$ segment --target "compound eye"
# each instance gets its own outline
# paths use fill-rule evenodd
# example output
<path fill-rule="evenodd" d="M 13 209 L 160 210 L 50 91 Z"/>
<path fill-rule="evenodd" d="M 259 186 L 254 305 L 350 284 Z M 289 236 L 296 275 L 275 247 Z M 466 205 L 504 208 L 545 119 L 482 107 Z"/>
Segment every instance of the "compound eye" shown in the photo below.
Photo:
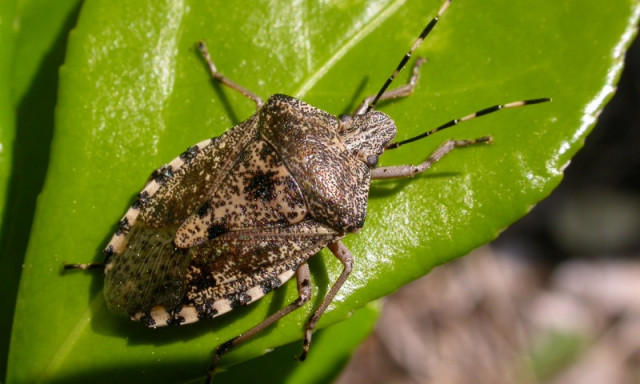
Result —
<path fill-rule="evenodd" d="M 376 167 L 378 163 L 378 155 L 368 155 L 366 159 L 366 164 L 372 169 Z"/>

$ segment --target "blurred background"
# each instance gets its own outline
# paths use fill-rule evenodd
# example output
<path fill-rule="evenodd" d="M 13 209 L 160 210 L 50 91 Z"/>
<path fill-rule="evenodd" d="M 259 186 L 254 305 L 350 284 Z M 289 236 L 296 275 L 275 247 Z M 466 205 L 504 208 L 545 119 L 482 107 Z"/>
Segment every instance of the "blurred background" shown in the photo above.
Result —
<path fill-rule="evenodd" d="M 383 300 L 382 314 L 375 331 L 358 350 L 337 383 L 532 383 L 640 383 L 640 40 L 636 39 L 629 49 L 617 92 L 600 117 L 597 125 L 566 171 L 561 185 L 525 217 L 500 235 L 497 240 L 465 257 L 441 267 Z"/>

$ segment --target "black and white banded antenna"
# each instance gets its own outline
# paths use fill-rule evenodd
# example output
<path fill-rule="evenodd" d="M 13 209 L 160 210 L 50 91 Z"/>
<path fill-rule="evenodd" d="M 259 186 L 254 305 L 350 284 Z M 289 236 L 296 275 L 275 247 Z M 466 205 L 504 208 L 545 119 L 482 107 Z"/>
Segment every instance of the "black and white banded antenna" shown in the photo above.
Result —
<path fill-rule="evenodd" d="M 424 61 L 423 57 L 418 60 L 410 85 L 409 91 L 395 92 L 397 95 L 391 96 L 396 90 L 390 92 L 385 95 L 389 86 L 400 72 L 406 65 L 413 53 L 421 44 L 432 30 L 450 5 L 452 0 L 445 0 L 435 17 L 430 20 L 411 47 L 409 51 L 405 54 L 392 74 L 385 82 L 379 91 L 368 105 L 365 113 L 372 111 L 380 100 L 396 96 L 406 96 L 407 92 L 412 92 L 417 76 L 417 69 Z M 402 145 L 419 140 L 440 131 L 466 121 L 508 108 L 513 108 L 552 101 L 550 98 L 538 98 L 532 99 L 516 101 L 503 104 L 498 104 L 478 111 L 460 118 L 451 120 L 440 126 L 411 138 L 389 144 L 384 150 L 397 148 Z M 362 113 L 361 109 L 358 113 Z"/>
<path fill-rule="evenodd" d="M 393 142 L 385 147 L 385 150 L 397 148 L 402 145 L 416 141 L 431 135 L 435 133 L 463 122 L 467 121 L 492 113 L 496 112 L 502 109 L 522 107 L 523 106 L 537 104 L 551 101 L 551 98 L 538 98 L 536 99 L 522 100 L 508 103 L 495 105 L 457 119 L 454 119 L 447 122 L 434 129 L 425 132 L 414 137 L 397 142 Z"/>
<path fill-rule="evenodd" d="M 373 110 L 380 99 L 399 72 L 403 69 L 413 53 L 421 44 L 427 36 L 433 29 L 437 23 L 439 19 L 445 12 L 451 3 L 452 0 L 446 0 L 440 8 L 437 14 L 425 27 L 411 47 L 409 51 L 405 54 L 396 68 L 389 78 L 385 82 L 371 103 L 370 102 L 365 112 L 369 112 Z"/>

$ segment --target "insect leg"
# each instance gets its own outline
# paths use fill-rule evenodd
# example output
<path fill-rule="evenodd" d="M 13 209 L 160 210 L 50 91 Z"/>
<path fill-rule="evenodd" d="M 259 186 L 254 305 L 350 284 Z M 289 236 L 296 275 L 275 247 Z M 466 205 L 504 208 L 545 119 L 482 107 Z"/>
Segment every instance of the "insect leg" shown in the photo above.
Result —
<path fill-rule="evenodd" d="M 414 65 L 410 79 L 407 83 L 399 87 L 389 91 L 386 91 L 378 97 L 378 101 L 382 101 L 387 100 L 410 96 L 413 93 L 419 77 L 420 68 L 427 60 L 423 57 L 418 57 Z M 366 113 L 372 101 L 379 95 L 375 94 L 364 99 L 362 103 L 355 110 L 352 115 L 360 115 Z"/>
<path fill-rule="evenodd" d="M 295 301 L 273 314 L 251 329 L 243 334 L 232 339 L 218 346 L 214 352 L 208 371 L 208 374 L 205 383 L 209 384 L 215 370 L 216 366 L 222 355 L 242 343 L 248 340 L 281 318 L 289 314 L 310 300 L 312 293 L 310 277 L 310 273 L 308 265 L 304 263 L 297 269 L 296 274 L 298 292 L 299 296 Z"/>
<path fill-rule="evenodd" d="M 307 323 L 303 343 L 303 351 L 299 359 L 303 361 L 308 353 L 312 336 L 312 333 L 322 315 L 348 277 L 352 270 L 353 258 L 346 246 L 341 241 L 337 241 L 327 246 L 330 250 L 340 261 L 345 266 L 341 274 L 325 297 L 320 305 Z"/>
<path fill-rule="evenodd" d="M 439 147 L 422 163 L 418 165 L 410 165 L 392 166 L 376 168 L 371 171 L 371 179 L 383 179 L 411 177 L 423 172 L 455 148 L 465 147 L 476 144 L 483 143 L 491 143 L 492 139 L 490 136 L 486 136 L 471 140 L 448 140 Z M 454 119 L 436 128 L 405 140 L 388 144 L 384 150 L 390 150 L 398 148 L 404 145 L 427 137 L 440 131 L 470 120 L 490 114 L 504 109 L 513 108 L 542 103 L 551 101 L 551 98 L 533 99 L 516 101 L 504 104 L 498 104 L 470 114 L 458 119 Z"/>
<path fill-rule="evenodd" d="M 256 103 L 256 109 L 259 109 L 263 104 L 263 100 L 258 96 L 252 92 L 236 83 L 220 73 L 217 69 L 210 56 L 204 41 L 200 41 L 198 44 L 198 47 L 202 55 L 208 66 L 211 76 L 222 84 L 227 86 L 237 91 L 246 97 L 250 99 Z"/>
<path fill-rule="evenodd" d="M 388 87 L 393 81 L 397 75 L 404 67 L 413 53 L 424 40 L 435 26 L 440 18 L 445 12 L 449 6 L 452 0 L 445 0 L 441 6 L 437 14 L 425 27 L 407 53 L 403 57 L 394 71 L 386 81 L 366 109 L 365 112 L 368 112 L 374 109 L 377 103 L 382 97 Z"/>
<path fill-rule="evenodd" d="M 87 270 L 92 269 L 97 269 L 104 268 L 106 264 L 102 263 L 89 263 L 85 264 L 63 264 L 63 271 L 75 269 Z"/>
<path fill-rule="evenodd" d="M 401 178 L 412 177 L 425 171 L 451 151 L 456 148 L 465 147 L 472 145 L 483 143 L 491 143 L 493 139 L 489 136 L 488 136 L 470 140 L 448 140 L 435 150 L 423 163 L 416 165 L 389 166 L 376 168 L 371 171 L 371 179 L 382 179 Z"/>

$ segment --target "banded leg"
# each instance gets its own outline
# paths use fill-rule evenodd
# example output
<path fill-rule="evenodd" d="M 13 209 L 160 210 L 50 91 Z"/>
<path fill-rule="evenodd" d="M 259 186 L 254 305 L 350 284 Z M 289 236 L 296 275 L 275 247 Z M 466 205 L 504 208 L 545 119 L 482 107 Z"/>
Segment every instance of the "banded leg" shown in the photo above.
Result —
<path fill-rule="evenodd" d="M 386 91 L 378 97 L 378 101 L 382 101 L 387 100 L 410 96 L 414 92 L 419 76 L 420 68 L 427 60 L 423 57 L 418 57 L 412 71 L 412 75 L 407 83 L 399 87 L 389 91 Z M 366 113 L 371 103 L 379 95 L 375 94 L 367 97 L 363 101 L 355 110 L 352 115 L 360 115 Z"/>
<path fill-rule="evenodd" d="M 241 93 L 244 96 L 250 99 L 256 103 L 256 109 L 258 109 L 264 104 L 261 98 L 252 92 L 236 83 L 220 73 L 217 69 L 211 58 L 205 43 L 203 40 L 198 43 L 198 47 L 202 55 L 208 66 L 211 76 L 222 84 Z"/>
<path fill-rule="evenodd" d="M 333 300 L 335 296 L 345 282 L 352 270 L 353 258 L 346 246 L 341 241 L 337 241 L 327 246 L 338 260 L 343 264 L 344 268 L 341 274 L 325 297 L 320 305 L 307 323 L 303 343 L 303 351 L 298 360 L 304 361 L 308 353 L 311 341 L 313 331 L 322 315 Z"/>
<path fill-rule="evenodd" d="M 427 170 L 434 164 L 454 149 L 482 143 L 491 143 L 493 139 L 489 136 L 488 136 L 470 140 L 448 140 L 435 150 L 424 162 L 417 165 L 411 165 L 391 166 L 375 168 L 371 172 L 371 179 L 382 179 L 401 178 L 412 177 Z"/>
<path fill-rule="evenodd" d="M 303 305 L 310 300 L 312 293 L 310 278 L 310 273 L 308 265 L 304 263 L 297 269 L 296 273 L 297 285 L 299 297 L 293 302 L 272 315 L 245 333 L 226 342 L 217 347 L 213 354 L 205 383 L 208 384 L 210 383 L 217 364 L 223 354 L 229 351 L 240 344 L 248 340 L 281 318 L 289 314 Z"/>

